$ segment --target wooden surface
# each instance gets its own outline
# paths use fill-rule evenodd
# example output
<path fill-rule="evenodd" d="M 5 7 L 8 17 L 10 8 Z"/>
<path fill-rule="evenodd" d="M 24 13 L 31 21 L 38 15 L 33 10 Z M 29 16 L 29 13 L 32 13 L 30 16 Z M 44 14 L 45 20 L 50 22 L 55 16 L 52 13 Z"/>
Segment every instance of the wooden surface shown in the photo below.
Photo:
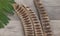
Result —
<path fill-rule="evenodd" d="M 60 20 L 56 20 L 56 19 L 60 19 L 59 14 L 60 16 L 60 0 L 42 0 L 43 3 L 45 8 L 47 9 L 50 19 L 54 19 L 50 21 L 52 22 L 50 22 L 51 24 L 52 29 L 54 34 L 54 36 L 60 36 Z M 18 19 L 16 15 L 12 16 L 11 14 L 10 18 L 11 18 L 10 22 L 5 28 L 1 29 L 0 30 L 0 36 L 24 36 L 23 33 L 23 32 L 20 20 Z M 36 10 L 33 3 L 33 0 L 28 1 L 30 0 L 16 0 L 16 2 L 20 4 L 23 3 L 31 7 L 33 11 L 35 11 L 36 14 Z"/>
<path fill-rule="evenodd" d="M 50 18 L 50 19 L 55 20 L 59 20 L 60 19 L 59 14 L 60 16 L 60 0 L 41 0 L 41 1 L 46 9 L 48 14 Z M 31 9 L 32 7 L 32 10 L 36 12 L 36 10 L 34 6 L 33 0 L 14 0 L 18 3 L 21 4 L 22 3 L 28 5 Z"/>
<path fill-rule="evenodd" d="M 0 30 L 0 36 L 24 36 L 23 33 L 24 33 L 22 27 L 21 23 L 16 15 L 12 16 L 9 17 L 11 18 L 10 22 L 5 28 L 1 29 Z M 54 34 L 54 36 L 59 36 L 60 34 L 60 20 L 51 20 L 51 23 L 50 21 L 52 29 Z"/>

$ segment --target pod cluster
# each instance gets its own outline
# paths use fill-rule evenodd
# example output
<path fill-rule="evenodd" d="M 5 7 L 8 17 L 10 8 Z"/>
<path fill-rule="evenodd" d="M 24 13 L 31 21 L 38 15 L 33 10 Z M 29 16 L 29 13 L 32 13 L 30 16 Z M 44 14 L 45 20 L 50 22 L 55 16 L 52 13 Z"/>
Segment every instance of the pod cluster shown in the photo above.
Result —
<path fill-rule="evenodd" d="M 42 26 L 41 25 L 39 20 L 37 16 L 30 8 L 26 6 L 21 4 L 21 5 L 14 4 L 14 8 L 18 16 L 21 20 L 23 28 L 24 28 L 24 32 L 25 36 L 43 36 Z"/>

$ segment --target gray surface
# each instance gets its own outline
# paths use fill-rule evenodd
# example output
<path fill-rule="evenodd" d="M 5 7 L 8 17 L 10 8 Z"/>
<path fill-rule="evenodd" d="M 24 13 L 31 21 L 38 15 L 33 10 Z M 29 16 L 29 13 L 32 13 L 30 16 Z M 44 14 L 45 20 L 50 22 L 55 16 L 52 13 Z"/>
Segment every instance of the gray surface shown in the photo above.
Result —
<path fill-rule="evenodd" d="M 0 29 L 0 36 L 24 36 L 22 25 L 20 21 L 16 15 L 12 15 L 14 16 L 10 15 L 10 19 L 12 20 L 10 20 L 8 25 L 6 26 L 5 27 L 5 28 Z"/>
<path fill-rule="evenodd" d="M 60 0 L 42 0 L 43 3 L 45 7 L 48 12 L 48 14 L 51 20 L 52 19 L 56 19 L 54 20 L 59 19 L 60 19 L 59 15 L 60 17 Z"/>
<path fill-rule="evenodd" d="M 11 20 L 10 22 L 5 28 L 1 29 L 0 30 L 0 36 L 24 36 L 24 34 L 23 30 L 22 25 L 18 18 L 14 15 L 15 16 L 10 16 Z M 60 20 L 51 20 L 51 22 L 50 22 L 53 33 L 54 36 L 59 36 L 60 34 Z"/>
<path fill-rule="evenodd" d="M 50 18 L 50 19 L 55 20 L 60 19 L 59 15 L 60 17 L 60 0 L 41 0 L 41 1 L 46 9 L 48 14 Z M 36 12 L 36 10 L 34 6 L 33 0 L 16 0 L 16 2 L 20 4 L 21 3 L 28 5 L 31 9 L 32 7 L 32 10 Z"/>
<path fill-rule="evenodd" d="M 15 14 L 14 16 L 10 16 L 11 20 L 10 22 L 5 28 L 1 29 L 0 30 L 0 36 L 25 36 L 23 34 L 23 30 L 21 24 L 21 23 L 17 17 L 16 16 Z M 44 5 L 44 6 L 48 12 L 50 19 L 60 19 L 59 14 L 60 16 L 59 12 L 60 14 L 60 0 L 42 0 L 42 1 Z M 53 32 L 54 36 L 60 36 L 60 20 L 51 20 L 51 25 Z M 21 4 L 22 3 L 27 5 L 32 8 L 32 10 L 36 12 L 36 10 L 33 3 L 33 0 L 16 0 L 17 3 Z"/>
<path fill-rule="evenodd" d="M 60 20 L 51 20 L 51 25 L 53 32 L 54 36 L 60 36 Z"/>

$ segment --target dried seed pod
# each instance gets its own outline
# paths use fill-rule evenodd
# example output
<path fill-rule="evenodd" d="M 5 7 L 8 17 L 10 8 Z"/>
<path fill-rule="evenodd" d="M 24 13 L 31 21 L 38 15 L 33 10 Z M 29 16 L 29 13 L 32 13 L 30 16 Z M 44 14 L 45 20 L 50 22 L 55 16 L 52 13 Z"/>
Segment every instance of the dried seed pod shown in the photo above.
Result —
<path fill-rule="evenodd" d="M 52 32 L 51 27 L 49 23 L 49 19 L 45 9 L 42 4 L 40 0 L 34 0 L 35 8 L 36 6 L 38 13 L 37 11 L 39 19 L 41 23 L 41 25 L 43 28 L 42 27 L 44 35 L 45 36 L 52 36 Z M 49 34 L 48 35 L 48 33 L 49 33 Z"/>
<path fill-rule="evenodd" d="M 23 5 L 18 5 L 16 4 L 14 5 L 14 8 L 15 8 L 16 12 L 20 19 L 21 19 L 23 26 L 24 29 L 24 32 L 25 32 L 25 36 L 43 36 L 43 31 L 42 31 L 42 28 L 39 20 L 37 16 L 29 7 Z M 20 8 L 17 8 L 17 6 Z M 17 9 L 16 8 L 17 8 Z"/>

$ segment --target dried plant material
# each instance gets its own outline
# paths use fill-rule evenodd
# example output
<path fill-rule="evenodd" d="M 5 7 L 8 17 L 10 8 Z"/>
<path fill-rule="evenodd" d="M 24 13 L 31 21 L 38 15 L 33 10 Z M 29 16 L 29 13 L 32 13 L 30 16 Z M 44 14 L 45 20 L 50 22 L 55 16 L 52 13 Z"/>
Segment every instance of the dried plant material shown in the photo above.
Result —
<path fill-rule="evenodd" d="M 42 4 L 40 0 L 34 0 L 34 3 L 36 8 L 38 12 L 37 11 L 39 19 L 41 23 L 42 28 L 43 30 L 44 36 L 52 36 L 52 32 L 51 27 L 50 25 L 48 16 L 45 9 Z"/>
<path fill-rule="evenodd" d="M 43 36 L 43 33 L 41 25 L 39 20 L 37 16 L 30 8 L 26 6 L 21 4 L 21 5 L 14 4 L 14 7 L 17 14 L 20 19 L 21 19 L 23 26 L 25 34 L 25 36 Z"/>

